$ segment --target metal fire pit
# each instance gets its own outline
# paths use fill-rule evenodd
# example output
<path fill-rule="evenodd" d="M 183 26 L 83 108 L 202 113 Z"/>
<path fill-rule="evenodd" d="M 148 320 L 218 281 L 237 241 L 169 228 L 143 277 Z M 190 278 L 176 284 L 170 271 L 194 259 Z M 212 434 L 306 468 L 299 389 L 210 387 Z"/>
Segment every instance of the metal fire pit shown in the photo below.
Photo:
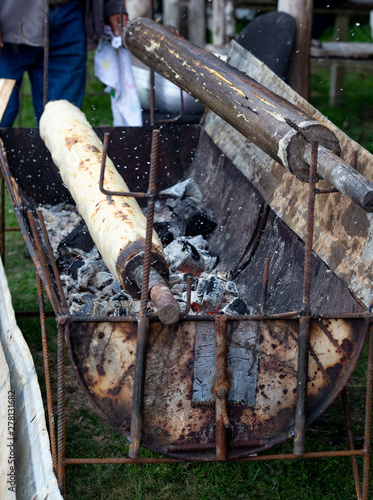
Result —
<path fill-rule="evenodd" d="M 64 444 L 64 347 L 66 340 L 72 364 L 81 387 L 98 412 L 121 434 L 130 439 L 138 317 L 106 318 L 71 316 L 68 311 L 42 218 L 36 217 L 38 205 L 71 200 L 37 131 L 32 129 L 6 129 L 1 132 L 7 156 L 1 158 L 1 166 L 25 241 L 53 307 L 59 326 L 58 350 L 58 445 L 51 425 L 52 451 L 60 485 L 63 490 L 65 465 L 73 463 L 244 460 L 276 458 L 256 454 L 295 435 L 303 439 L 302 418 L 308 425 L 326 409 L 343 389 L 357 363 L 365 341 L 371 315 L 353 298 L 347 288 L 308 247 L 275 215 L 252 185 L 221 152 L 198 125 L 162 127 L 159 158 L 160 168 L 158 189 L 166 188 L 187 175 L 197 181 L 204 195 L 204 201 L 213 211 L 218 224 L 210 239 L 210 249 L 220 255 L 219 269 L 231 272 L 255 312 L 248 316 L 183 316 L 177 325 L 167 327 L 159 322 L 156 316 L 150 316 L 142 417 L 142 445 L 170 457 L 163 459 L 120 458 L 95 460 L 66 458 Z M 110 131 L 109 154 L 132 191 L 145 191 L 148 177 L 147 165 L 151 147 L 151 128 L 97 129 L 99 135 Z M 302 444 L 296 453 L 282 457 L 368 454 L 370 449 L 304 454 Z M 310 344 L 302 362 L 298 355 L 308 320 Z M 311 207 L 309 222 L 312 237 L 313 212 Z M 371 406 L 371 380 L 367 402 Z M 363 485 L 367 493 L 367 473 Z M 305 286 L 308 292 L 299 293 Z"/>

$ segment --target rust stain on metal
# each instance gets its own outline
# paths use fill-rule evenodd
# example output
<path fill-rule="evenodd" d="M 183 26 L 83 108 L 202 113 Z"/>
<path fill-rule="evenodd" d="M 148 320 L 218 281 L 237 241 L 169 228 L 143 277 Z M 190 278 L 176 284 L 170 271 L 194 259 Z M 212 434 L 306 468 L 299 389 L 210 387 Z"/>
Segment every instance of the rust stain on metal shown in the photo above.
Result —
<path fill-rule="evenodd" d="M 151 322 L 148 343 L 144 403 L 142 445 L 158 452 L 190 459 L 213 459 L 216 434 L 214 400 L 193 404 L 193 393 L 194 373 L 198 354 L 195 350 L 195 340 L 200 328 L 214 336 L 214 321 L 181 321 L 177 326 L 167 327 L 157 322 Z M 227 416 L 235 431 L 229 434 L 227 458 L 238 458 L 267 448 L 291 436 L 293 430 L 296 389 L 298 322 L 294 320 L 267 320 L 259 321 L 241 320 L 237 322 L 228 321 L 227 355 L 235 348 L 230 331 L 256 329 L 260 332 L 256 344 L 248 344 L 259 360 L 254 403 L 250 406 L 240 401 L 227 401 Z M 129 437 L 136 344 L 136 324 L 128 322 L 110 323 L 79 323 L 70 326 L 70 337 L 74 362 L 78 368 L 86 393 L 111 425 L 125 436 Z M 367 326 L 364 320 L 328 320 L 312 321 L 310 337 L 310 355 L 309 359 L 307 421 L 311 421 L 323 411 L 342 388 L 348 379 L 351 367 L 361 348 Z M 333 342 L 324 332 L 325 327 L 332 334 Z M 232 384 L 233 379 L 228 370 L 228 384 Z M 344 347 L 337 350 L 335 342 Z"/>

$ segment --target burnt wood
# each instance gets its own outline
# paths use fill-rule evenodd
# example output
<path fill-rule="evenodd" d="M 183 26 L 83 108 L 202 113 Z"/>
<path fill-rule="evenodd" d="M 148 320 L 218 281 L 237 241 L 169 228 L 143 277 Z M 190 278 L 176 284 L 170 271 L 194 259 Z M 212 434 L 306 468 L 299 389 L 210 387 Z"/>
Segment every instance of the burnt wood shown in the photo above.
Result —
<path fill-rule="evenodd" d="M 308 183 L 309 173 L 309 161 L 306 153 L 312 141 L 316 141 L 326 151 L 336 155 L 340 154 L 339 142 L 333 131 L 318 121 L 312 115 L 260 84 L 255 80 L 206 51 L 197 47 L 170 30 L 149 19 L 138 19 L 131 22 L 125 31 L 124 40 L 126 45 L 140 60 L 199 100 L 259 148 L 300 180 Z M 340 178 L 341 169 L 344 169 L 343 193 L 367 211 L 373 211 L 373 184 L 358 173 L 352 175 L 347 165 L 342 162 L 330 161 L 323 156 L 329 171 L 328 179 L 338 190 L 340 183 L 333 181 Z M 324 178 L 326 168 L 317 168 L 317 174 Z"/>
<path fill-rule="evenodd" d="M 193 96 L 220 116 L 269 155 L 302 180 L 307 181 L 309 168 L 303 158 L 303 151 L 309 141 L 315 140 L 335 153 L 339 154 L 339 145 L 334 133 L 285 99 L 280 97 L 237 69 L 232 67 L 212 54 L 192 44 L 175 33 L 155 22 L 147 19 L 136 19 L 129 24 L 125 32 L 124 41 L 127 48 L 143 62 Z"/>

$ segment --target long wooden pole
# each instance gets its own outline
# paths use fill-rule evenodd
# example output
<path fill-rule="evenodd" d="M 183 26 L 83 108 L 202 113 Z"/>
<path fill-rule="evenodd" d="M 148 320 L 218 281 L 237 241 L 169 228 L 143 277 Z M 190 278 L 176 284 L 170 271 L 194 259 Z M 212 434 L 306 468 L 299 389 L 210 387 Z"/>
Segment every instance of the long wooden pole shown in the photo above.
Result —
<path fill-rule="evenodd" d="M 329 182 L 333 183 L 333 179 L 340 179 L 340 169 L 337 177 L 331 174 L 337 165 L 344 173 L 343 192 L 338 185 L 332 184 L 351 199 L 368 211 L 373 211 L 373 184 L 356 172 L 351 172 L 351 168 L 339 158 L 339 143 L 333 132 L 302 110 L 212 54 L 194 45 L 158 23 L 147 19 L 137 19 L 128 24 L 124 36 L 125 45 L 137 57 L 153 69 L 199 100 L 299 179 L 308 183 L 309 177 L 309 156 L 308 151 L 311 141 L 316 140 L 328 153 L 320 155 L 317 173 L 322 179 L 327 174 Z M 333 161 L 328 161 L 331 154 Z"/>

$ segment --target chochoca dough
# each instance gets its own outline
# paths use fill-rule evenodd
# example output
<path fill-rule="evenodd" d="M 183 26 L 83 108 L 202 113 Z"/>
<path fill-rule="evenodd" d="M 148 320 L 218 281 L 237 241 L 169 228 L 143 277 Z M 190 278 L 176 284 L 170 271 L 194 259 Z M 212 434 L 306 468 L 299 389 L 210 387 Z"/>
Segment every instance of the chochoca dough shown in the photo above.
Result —
<path fill-rule="evenodd" d="M 123 276 L 118 272 L 118 258 L 125 253 L 125 257 L 121 259 L 122 263 L 131 256 L 142 251 L 146 232 L 146 220 L 136 200 L 130 197 L 107 196 L 99 191 L 100 169 L 103 145 L 84 115 L 77 107 L 65 100 L 50 101 L 46 106 L 40 121 L 40 134 L 51 154 L 54 162 L 59 170 L 63 181 L 73 198 L 105 263 L 115 278 L 127 289 Z M 106 163 L 104 187 L 111 191 L 129 191 L 128 187 L 110 159 L 107 157 Z M 153 230 L 152 245 L 152 252 L 163 260 L 163 247 L 157 235 Z"/>

